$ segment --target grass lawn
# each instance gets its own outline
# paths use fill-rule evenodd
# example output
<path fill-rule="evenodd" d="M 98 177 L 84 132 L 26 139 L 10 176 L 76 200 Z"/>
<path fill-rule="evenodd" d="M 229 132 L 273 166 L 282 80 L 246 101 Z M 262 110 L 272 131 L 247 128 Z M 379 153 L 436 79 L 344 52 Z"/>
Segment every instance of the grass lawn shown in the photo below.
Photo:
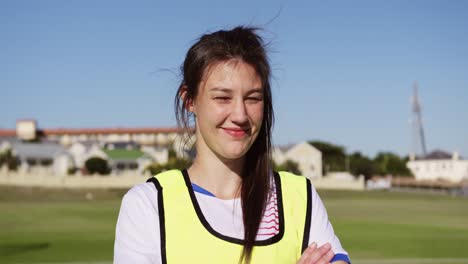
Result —
<path fill-rule="evenodd" d="M 104 152 L 112 159 L 117 159 L 135 160 L 139 158 L 144 155 L 144 152 L 143 152 L 139 150 L 134 150 L 118 149 L 108 150 L 110 149 L 105 149 Z"/>
<path fill-rule="evenodd" d="M 319 190 L 335 229 L 342 243 L 350 254 L 354 264 L 365 263 L 449 263 L 468 263 L 468 199 L 438 195 L 385 192 L 369 192 L 323 191 Z M 0 187 L 0 263 L 51 263 L 112 261 L 114 230 L 123 190 L 79 191 L 64 190 L 22 189 L 7 187 Z M 93 196 L 92 201 L 85 197 Z"/>
<path fill-rule="evenodd" d="M 0 263 L 35 263 L 112 260 L 114 233 L 121 197 L 125 191 L 86 191 L 30 189 L 7 189 L 3 186 L 0 190 Z M 92 192 L 93 200 L 86 199 L 87 194 Z"/>
<path fill-rule="evenodd" d="M 459 258 L 464 260 L 444 263 L 468 263 L 468 198 L 453 197 L 431 194 L 383 192 L 320 192 L 329 213 L 329 216 L 342 243 L 351 255 L 352 259 L 407 259 L 418 258 L 422 259 L 433 258 L 442 259 Z"/>

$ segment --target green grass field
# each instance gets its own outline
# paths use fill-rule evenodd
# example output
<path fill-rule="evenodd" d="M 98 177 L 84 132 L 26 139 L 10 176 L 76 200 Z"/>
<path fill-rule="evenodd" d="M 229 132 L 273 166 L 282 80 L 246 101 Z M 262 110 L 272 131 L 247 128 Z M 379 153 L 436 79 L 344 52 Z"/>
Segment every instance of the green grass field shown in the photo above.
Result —
<path fill-rule="evenodd" d="M 319 191 L 328 210 L 329 216 L 342 243 L 350 254 L 354 264 L 366 263 L 468 263 L 468 199 L 441 195 L 379 192 Z M 0 263 L 111 263 L 113 251 L 114 230 L 123 190 L 92 191 L 50 190 L 0 187 Z M 85 198 L 87 193 L 92 193 L 93 199 L 89 200 Z"/>

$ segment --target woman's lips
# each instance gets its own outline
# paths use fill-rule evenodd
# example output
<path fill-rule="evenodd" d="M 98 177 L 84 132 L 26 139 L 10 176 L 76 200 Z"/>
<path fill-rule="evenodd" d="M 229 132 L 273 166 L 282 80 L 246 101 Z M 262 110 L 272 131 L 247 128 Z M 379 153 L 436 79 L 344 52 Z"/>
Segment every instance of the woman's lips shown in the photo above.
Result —
<path fill-rule="evenodd" d="M 233 137 L 238 138 L 244 137 L 247 134 L 246 130 L 237 128 L 222 128 L 227 134 Z"/>

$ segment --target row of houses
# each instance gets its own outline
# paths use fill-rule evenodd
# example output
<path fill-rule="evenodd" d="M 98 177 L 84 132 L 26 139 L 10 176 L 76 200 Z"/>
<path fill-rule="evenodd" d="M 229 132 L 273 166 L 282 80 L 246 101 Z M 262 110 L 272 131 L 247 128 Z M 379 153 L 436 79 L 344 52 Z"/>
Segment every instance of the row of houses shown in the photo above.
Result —
<path fill-rule="evenodd" d="M 127 172 L 138 174 L 142 174 L 148 165 L 154 163 L 166 163 L 169 156 L 169 149 L 173 148 L 178 157 L 186 157 L 189 153 L 188 148 L 191 144 L 182 144 L 187 137 L 187 133 L 176 128 L 121 128 L 99 129 L 39 129 L 35 120 L 19 120 L 16 125 L 16 129 L 0 129 L 0 153 L 10 152 L 18 161 L 18 171 L 26 173 L 36 173 L 64 175 L 83 172 L 86 161 L 92 158 L 98 158 L 106 160 L 113 174 L 119 174 Z"/>
<path fill-rule="evenodd" d="M 441 150 L 435 150 L 424 156 L 419 156 L 411 155 L 409 160 L 406 165 L 414 176 L 415 181 L 445 181 L 455 183 L 468 181 L 468 160 L 461 157 L 458 152 L 449 153 Z M 303 142 L 298 144 L 284 147 L 276 147 L 273 156 L 275 162 L 279 164 L 287 160 L 291 160 L 297 163 L 301 173 L 311 179 L 319 179 L 323 177 L 322 172 L 322 153 L 307 142 Z M 334 172 L 326 176 L 338 178 L 345 180 L 349 180 L 351 175 L 346 172 Z"/>
<path fill-rule="evenodd" d="M 119 174 L 127 172 L 134 172 L 137 174 L 142 174 L 147 166 L 153 163 L 166 163 L 168 159 L 168 147 L 160 147 L 140 146 L 132 142 L 118 142 L 119 147 L 112 147 L 113 144 L 107 144 L 103 145 L 96 142 L 78 142 L 74 143 L 69 146 L 64 146 L 57 143 L 49 141 L 41 142 L 31 142 L 13 141 L 9 141 L 4 141 L 0 143 L 0 153 L 10 151 L 14 157 L 18 159 L 18 166 L 17 170 L 23 173 L 38 174 L 66 175 L 71 174 L 80 173 L 85 171 L 85 162 L 92 158 L 99 158 L 107 161 L 110 170 L 115 174 Z"/>
<path fill-rule="evenodd" d="M 77 129 L 61 128 L 43 129 L 39 128 L 36 120 L 25 119 L 17 121 L 15 129 L 0 129 L 0 138 L 5 138 L 7 137 L 20 139 L 24 141 L 47 141 L 59 143 L 60 145 L 69 146 L 78 142 L 97 142 L 101 143 L 114 142 L 134 142 L 140 145 L 157 146 L 166 146 L 172 144 L 184 132 L 177 128 L 172 127 L 166 128 L 81 128 Z"/>
<path fill-rule="evenodd" d="M 14 156 L 18 158 L 19 164 L 19 171 L 27 173 L 45 173 L 59 175 L 65 175 L 82 171 L 87 160 L 98 157 L 107 161 L 113 174 L 130 173 L 143 174 L 148 165 L 156 163 L 167 163 L 169 156 L 169 149 L 173 148 L 178 158 L 191 158 L 194 154 L 192 147 L 193 140 L 189 141 L 191 135 L 176 128 L 122 128 L 100 129 L 39 129 L 35 120 L 19 120 L 16 125 L 16 129 L 6 130 L 0 128 L 0 153 L 10 150 Z M 308 143 L 304 142 L 298 144 L 279 147 L 274 147 L 273 158 L 276 164 L 281 164 L 288 160 L 295 161 L 303 175 L 312 179 L 322 177 L 322 161 L 321 152 Z"/>
<path fill-rule="evenodd" d="M 186 132 L 176 128 L 126 128 L 96 129 L 39 129 L 35 120 L 19 120 L 16 125 L 16 129 L 8 130 L 0 129 L 0 153 L 10 150 L 19 160 L 19 170 L 23 172 L 41 172 L 59 175 L 67 175 L 78 169 L 78 173 L 84 166 L 85 162 L 91 158 L 96 157 L 106 160 L 114 174 L 129 173 L 142 174 L 150 163 L 167 163 L 169 156 L 169 150 L 173 148 L 177 157 L 182 158 L 190 158 L 194 156 L 192 131 Z M 464 160 L 456 153 L 451 154 L 441 151 L 434 151 L 428 155 L 417 158 L 413 155 L 407 165 L 417 180 L 445 180 L 455 182 L 463 181 L 468 179 L 468 160 Z M 296 163 L 302 175 L 310 179 L 319 179 L 323 178 L 322 169 L 322 153 L 312 145 L 306 142 L 301 143 L 274 147 L 273 158 L 276 164 L 281 164 L 289 160 Z M 349 178 L 349 173 L 340 172 L 338 178 L 342 179 Z"/>
<path fill-rule="evenodd" d="M 172 145 L 166 146 L 150 146 L 140 145 L 134 142 L 113 142 L 109 143 L 95 142 L 76 142 L 68 146 L 64 146 L 59 143 L 51 141 L 31 142 L 27 142 L 16 139 L 12 140 L 2 140 L 0 143 L 0 154 L 10 150 L 14 156 L 18 158 L 19 164 L 18 171 L 28 173 L 47 173 L 55 175 L 61 175 L 74 174 L 77 168 L 79 173 L 85 166 L 85 162 L 92 158 L 100 158 L 107 161 L 111 170 L 115 174 L 133 173 L 137 175 L 144 173 L 145 168 L 154 163 L 165 164 L 168 160 L 169 154 L 169 150 Z M 313 179 L 322 177 L 322 163 L 321 152 L 306 142 L 284 147 L 275 147 L 273 154 L 273 159 L 277 164 L 281 164 L 288 160 L 294 161 L 304 176 Z M 190 152 L 175 152 L 178 157 L 189 157 Z"/>

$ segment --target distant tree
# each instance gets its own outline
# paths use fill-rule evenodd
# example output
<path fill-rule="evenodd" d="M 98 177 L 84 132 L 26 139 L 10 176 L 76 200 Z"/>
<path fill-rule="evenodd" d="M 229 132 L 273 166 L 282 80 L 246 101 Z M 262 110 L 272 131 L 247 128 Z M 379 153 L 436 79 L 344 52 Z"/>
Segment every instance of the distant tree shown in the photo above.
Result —
<path fill-rule="evenodd" d="M 18 157 L 14 156 L 11 150 L 9 149 L 1 153 L 0 154 L 0 167 L 4 166 L 5 165 L 7 166 L 8 170 L 16 171 L 19 166 L 20 163 Z"/>
<path fill-rule="evenodd" d="M 175 156 L 170 156 L 167 163 L 162 163 L 164 164 L 158 163 L 153 163 L 147 166 L 145 170 L 149 171 L 151 175 L 155 175 L 167 170 L 176 169 L 183 170 L 181 169 L 186 169 L 190 166 L 192 162 L 190 160 L 182 158 L 178 158 Z"/>
<path fill-rule="evenodd" d="M 97 173 L 101 175 L 105 175 L 109 174 L 111 170 L 109 167 L 107 160 L 97 157 L 92 157 L 87 160 L 86 159 L 85 165 L 86 171 L 90 174 L 92 174 Z"/>
<path fill-rule="evenodd" d="M 356 175 L 354 176 L 365 175 L 364 176 L 366 180 L 376 173 L 377 169 L 374 163 L 374 161 L 359 152 L 355 152 L 348 156 L 349 162 L 349 166 L 351 174 Z"/>
<path fill-rule="evenodd" d="M 188 168 L 191 164 L 192 162 L 189 160 L 184 158 L 180 158 L 174 157 L 176 158 L 169 158 L 169 159 L 166 165 L 167 165 L 168 169 L 178 169 L 180 170 Z"/>
<path fill-rule="evenodd" d="M 7 156 L 7 152 L 9 152 L 9 149 L 8 151 L 2 152 L 0 152 L 0 167 L 2 167 L 5 163 L 6 165 Z"/>
<path fill-rule="evenodd" d="M 281 164 L 276 164 L 274 161 L 272 162 L 274 170 L 277 171 L 286 171 L 297 175 L 301 175 L 302 173 L 299 168 L 299 164 L 291 160 L 287 160 Z"/>
<path fill-rule="evenodd" d="M 150 171 L 148 172 L 152 175 L 156 175 L 166 170 L 167 170 L 166 164 L 163 164 L 153 163 L 149 165 L 145 168 L 145 171 Z"/>
<path fill-rule="evenodd" d="M 379 152 L 374 159 L 374 163 L 376 164 L 377 169 L 377 173 L 381 175 L 386 175 L 388 174 L 402 176 L 412 176 L 411 172 L 406 166 L 408 159 L 406 158 L 402 158 L 396 154 L 389 152 Z"/>
<path fill-rule="evenodd" d="M 332 144 L 332 143 L 321 141 L 309 141 L 308 143 L 316 148 L 321 151 L 322 155 L 323 164 L 322 169 L 323 167 L 323 173 L 325 176 L 328 172 L 337 171 L 346 171 L 346 157 L 345 148 L 341 146 Z"/>
<path fill-rule="evenodd" d="M 68 175 L 72 175 L 76 173 L 78 170 L 78 168 L 76 167 L 71 167 L 67 169 L 67 173 Z"/>

